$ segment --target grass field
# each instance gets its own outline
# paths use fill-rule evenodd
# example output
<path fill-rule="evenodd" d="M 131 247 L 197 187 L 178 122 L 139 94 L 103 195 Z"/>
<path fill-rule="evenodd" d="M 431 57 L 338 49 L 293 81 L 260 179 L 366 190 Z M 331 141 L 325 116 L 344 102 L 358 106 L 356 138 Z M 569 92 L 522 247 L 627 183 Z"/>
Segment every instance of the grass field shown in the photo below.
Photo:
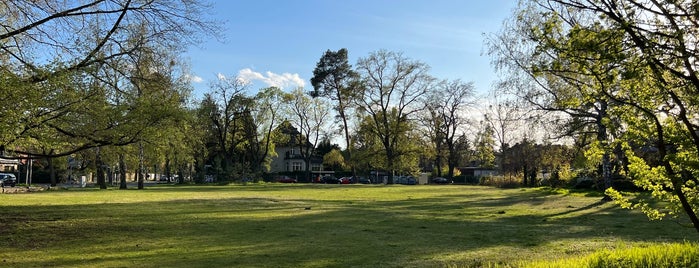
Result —
<path fill-rule="evenodd" d="M 27 194 L 0 194 L 0 266 L 15 267 L 465 267 L 582 257 L 597 250 L 652 245 L 668 242 L 698 241 L 696 232 L 671 221 L 649 221 L 640 213 L 617 208 L 611 203 L 602 203 L 600 196 L 538 188 L 518 189 L 500 189 L 485 187 L 448 185 L 442 186 L 324 185 L 294 184 L 254 184 L 223 186 L 158 186 L 140 190 L 56 190 Z"/>

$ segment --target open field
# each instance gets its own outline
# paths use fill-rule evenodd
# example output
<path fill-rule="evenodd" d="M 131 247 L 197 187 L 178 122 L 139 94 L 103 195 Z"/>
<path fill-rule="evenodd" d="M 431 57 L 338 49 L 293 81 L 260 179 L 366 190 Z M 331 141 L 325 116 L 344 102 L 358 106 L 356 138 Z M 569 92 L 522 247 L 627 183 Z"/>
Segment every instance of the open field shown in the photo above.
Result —
<path fill-rule="evenodd" d="M 666 242 L 698 241 L 696 232 L 671 221 L 651 222 L 638 212 L 620 209 L 609 203 L 602 203 L 599 196 L 552 191 L 540 188 L 522 189 L 501 189 L 472 186 L 408 186 L 269 184 L 254 184 L 243 186 L 156 186 L 141 190 L 98 190 L 94 189 L 50 191 L 28 194 L 0 194 L 0 266 L 19 267 L 446 267 L 468 267 L 494 263 L 506 264 L 525 260 L 551 260 L 586 255 L 598 249 L 648 245 Z"/>

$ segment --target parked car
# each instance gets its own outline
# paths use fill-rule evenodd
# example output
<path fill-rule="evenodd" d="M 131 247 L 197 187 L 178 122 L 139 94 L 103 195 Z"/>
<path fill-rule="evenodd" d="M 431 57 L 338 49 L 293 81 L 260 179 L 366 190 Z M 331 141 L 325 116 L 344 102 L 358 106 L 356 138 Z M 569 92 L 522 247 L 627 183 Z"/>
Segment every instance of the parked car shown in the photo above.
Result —
<path fill-rule="evenodd" d="M 369 178 L 363 177 L 359 177 L 358 179 L 358 183 L 365 184 L 372 184 L 372 182 Z"/>
<path fill-rule="evenodd" d="M 0 186 L 5 187 L 15 187 L 17 182 L 17 180 L 14 174 L 6 173 L 0 173 Z"/>
<path fill-rule="evenodd" d="M 454 183 L 446 178 L 442 177 L 436 177 L 432 179 L 432 182 L 436 184 L 447 184 Z"/>
<path fill-rule="evenodd" d="M 332 176 L 327 175 L 329 176 L 324 176 L 320 179 L 320 183 L 329 184 L 336 184 L 340 183 L 339 179 L 336 178 Z"/>
<path fill-rule="evenodd" d="M 166 182 L 176 182 L 178 180 L 179 176 L 175 174 L 173 174 L 173 175 L 169 177 L 166 175 L 161 175 L 159 179 L 159 181 Z"/>
<path fill-rule="evenodd" d="M 353 183 L 353 178 L 351 177 L 343 177 L 339 179 L 339 183 L 342 184 L 349 184 Z"/>
<path fill-rule="evenodd" d="M 297 183 L 297 180 L 288 176 L 281 176 L 277 178 L 277 182 L 282 183 Z"/>
<path fill-rule="evenodd" d="M 417 184 L 417 180 L 414 178 L 410 176 L 398 176 L 394 178 L 394 183 L 396 184 L 411 185 L 415 185 Z"/>

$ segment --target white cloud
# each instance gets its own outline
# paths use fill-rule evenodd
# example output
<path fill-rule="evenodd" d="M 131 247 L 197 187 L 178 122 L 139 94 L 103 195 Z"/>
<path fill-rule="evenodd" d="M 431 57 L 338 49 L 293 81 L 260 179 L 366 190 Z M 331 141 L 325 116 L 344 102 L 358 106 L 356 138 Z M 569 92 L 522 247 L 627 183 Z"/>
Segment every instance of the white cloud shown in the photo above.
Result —
<path fill-rule="evenodd" d="M 268 86 L 273 86 L 281 88 L 290 88 L 305 87 L 305 81 L 297 74 L 286 73 L 278 74 L 268 71 L 264 74 L 256 72 L 249 68 L 245 68 L 238 72 L 238 78 L 246 82 L 251 83 L 255 81 L 260 81 L 264 83 Z"/>
<path fill-rule="evenodd" d="M 201 83 L 205 80 L 202 77 L 194 75 L 187 74 L 186 76 L 185 74 L 185 80 L 186 78 L 189 82 L 196 83 Z"/>

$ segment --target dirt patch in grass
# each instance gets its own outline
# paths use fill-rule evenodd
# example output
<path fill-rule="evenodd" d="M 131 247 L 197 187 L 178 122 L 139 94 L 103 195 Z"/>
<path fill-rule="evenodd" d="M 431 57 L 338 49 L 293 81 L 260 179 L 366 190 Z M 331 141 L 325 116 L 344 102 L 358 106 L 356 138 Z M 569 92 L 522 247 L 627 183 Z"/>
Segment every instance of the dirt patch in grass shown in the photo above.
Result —
<path fill-rule="evenodd" d="M 34 186 L 28 187 L 24 186 L 17 186 L 13 187 L 0 187 L 0 194 L 9 194 L 28 193 L 45 191 L 47 189 L 46 188 L 39 186 Z"/>

